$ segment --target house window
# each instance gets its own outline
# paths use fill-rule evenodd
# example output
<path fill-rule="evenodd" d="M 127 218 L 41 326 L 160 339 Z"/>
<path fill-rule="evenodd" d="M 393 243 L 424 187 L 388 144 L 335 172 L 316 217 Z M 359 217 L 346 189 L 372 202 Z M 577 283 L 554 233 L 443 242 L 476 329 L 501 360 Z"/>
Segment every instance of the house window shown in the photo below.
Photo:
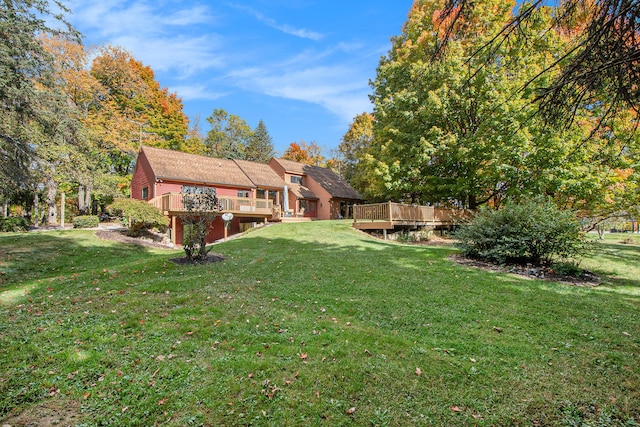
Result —
<path fill-rule="evenodd" d="M 256 198 L 259 199 L 266 199 L 266 190 L 262 189 L 257 189 L 256 192 Z"/>
<path fill-rule="evenodd" d="M 238 190 L 238 197 L 243 198 L 249 198 L 250 196 L 250 192 L 245 190 Z"/>
<path fill-rule="evenodd" d="M 142 187 L 142 198 L 143 200 L 147 200 L 149 197 L 149 189 L 148 187 L 144 187 L 143 189 Z"/>
<path fill-rule="evenodd" d="M 303 181 L 301 176 L 290 176 L 290 182 L 296 184 L 302 184 L 302 180 Z"/>

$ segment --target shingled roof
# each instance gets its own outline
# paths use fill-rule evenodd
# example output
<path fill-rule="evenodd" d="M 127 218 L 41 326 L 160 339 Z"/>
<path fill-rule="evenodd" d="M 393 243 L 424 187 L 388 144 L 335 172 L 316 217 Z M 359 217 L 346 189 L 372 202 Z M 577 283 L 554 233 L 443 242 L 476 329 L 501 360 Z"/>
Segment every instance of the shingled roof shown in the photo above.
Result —
<path fill-rule="evenodd" d="M 304 171 L 305 164 L 285 159 L 281 158 L 275 158 L 275 161 L 279 163 L 285 170 L 285 172 L 290 173 L 302 175 L 305 174 L 305 169 Z"/>
<path fill-rule="evenodd" d="M 144 154 L 157 178 L 198 183 L 227 185 L 252 188 L 256 186 L 233 160 L 220 159 L 151 147 L 145 146 L 141 150 Z"/>
<path fill-rule="evenodd" d="M 284 182 L 282 179 L 269 165 L 245 160 L 233 160 L 249 178 L 256 187 L 264 187 L 280 189 L 284 188 Z"/>
<path fill-rule="evenodd" d="M 363 197 L 359 194 L 341 177 L 330 169 L 307 165 L 303 165 L 303 171 L 321 186 L 330 194 L 332 198 L 336 198 L 356 200 L 363 200 Z"/>

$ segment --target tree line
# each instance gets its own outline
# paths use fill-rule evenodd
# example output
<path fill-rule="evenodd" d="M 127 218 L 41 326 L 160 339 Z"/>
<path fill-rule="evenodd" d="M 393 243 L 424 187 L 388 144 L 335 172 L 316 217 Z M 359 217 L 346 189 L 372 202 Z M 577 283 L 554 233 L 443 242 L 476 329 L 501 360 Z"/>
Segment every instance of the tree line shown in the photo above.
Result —
<path fill-rule="evenodd" d="M 152 69 L 136 59 L 122 47 L 108 45 L 89 50 L 82 43 L 81 35 L 65 21 L 64 14 L 70 12 L 60 2 L 45 0 L 17 0 L 0 3 L 0 161 L 0 185 L 5 217 L 10 203 L 23 206 L 26 214 L 51 224 L 58 223 L 58 193 L 65 192 L 77 195 L 73 208 L 79 214 L 88 214 L 115 197 L 127 195 L 133 166 L 140 146 L 145 145 L 216 157 L 243 159 L 266 163 L 275 153 L 271 137 L 262 119 L 253 130 L 244 119 L 217 108 L 207 120 L 212 127 L 205 135 L 200 129 L 199 117 L 191 123 L 184 113 L 182 100 L 158 83 Z M 52 5 L 64 13 L 53 15 Z M 43 203 L 45 212 L 36 212 Z"/>
<path fill-rule="evenodd" d="M 516 5 L 516 1 L 490 0 L 416 0 L 400 35 L 392 39 L 392 48 L 381 59 L 371 84 L 373 111 L 355 117 L 340 146 L 345 177 L 370 200 L 390 200 L 427 204 L 447 204 L 472 209 L 484 205 L 500 207 L 507 201 L 529 200 L 540 196 L 549 198 L 562 207 L 578 211 L 590 227 L 606 218 L 622 213 L 637 216 L 640 204 L 640 151 L 638 82 L 640 78 L 640 3 L 623 0 L 567 0 L 552 8 L 539 1 Z"/>

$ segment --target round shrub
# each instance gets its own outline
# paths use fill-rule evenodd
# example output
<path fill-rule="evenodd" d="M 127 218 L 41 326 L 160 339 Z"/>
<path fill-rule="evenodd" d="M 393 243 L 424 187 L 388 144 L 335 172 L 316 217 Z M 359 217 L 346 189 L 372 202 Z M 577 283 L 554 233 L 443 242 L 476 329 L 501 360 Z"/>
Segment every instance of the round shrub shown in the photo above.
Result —
<path fill-rule="evenodd" d="M 137 236 L 144 228 L 159 227 L 166 227 L 169 223 L 169 219 L 162 214 L 159 210 L 145 201 L 128 198 L 116 198 L 106 209 L 111 213 L 117 215 L 123 218 L 124 222 L 129 224 L 128 233 L 131 236 Z"/>
<path fill-rule="evenodd" d="M 536 265 L 547 264 L 556 258 L 566 259 L 578 257 L 586 252 L 587 244 L 579 222 L 572 212 L 560 209 L 550 201 L 531 200 L 523 203 L 508 203 L 501 209 L 482 208 L 470 222 L 461 226 L 454 236 L 459 240 L 458 245 L 465 256 L 500 264 L 523 264 L 530 263 Z"/>
<path fill-rule="evenodd" d="M 73 228 L 93 228 L 98 227 L 99 223 L 99 217 L 94 215 L 86 215 L 84 216 L 78 216 L 74 217 L 72 222 L 73 224 Z"/>
<path fill-rule="evenodd" d="M 29 222 L 26 218 L 22 217 L 8 217 L 4 218 L 0 218 L 0 232 L 24 232 L 29 230 Z"/>

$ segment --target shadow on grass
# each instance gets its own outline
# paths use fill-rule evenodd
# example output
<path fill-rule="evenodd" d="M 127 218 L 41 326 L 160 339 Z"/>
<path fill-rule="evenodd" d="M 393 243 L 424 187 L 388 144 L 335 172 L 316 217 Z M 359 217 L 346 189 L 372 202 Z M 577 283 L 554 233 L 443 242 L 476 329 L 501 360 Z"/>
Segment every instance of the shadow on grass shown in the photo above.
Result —
<path fill-rule="evenodd" d="M 55 281 L 60 281 L 64 278 L 78 277 L 86 273 L 107 272 L 111 269 L 131 267 L 143 269 L 144 265 L 153 261 L 175 256 L 175 252 L 165 252 L 165 257 L 157 250 L 141 246 L 97 239 L 92 231 L 53 231 L 49 232 L 0 234 L 0 304 L 17 300 L 29 293 L 48 286 Z"/>
<path fill-rule="evenodd" d="M 597 246 L 597 252 L 593 257 L 596 262 L 604 265 L 594 268 L 595 272 L 600 275 L 605 284 L 618 288 L 631 288 L 640 293 L 640 276 L 633 273 L 634 268 L 640 273 L 638 264 L 640 260 L 640 246 L 617 243 L 605 243 Z"/>

